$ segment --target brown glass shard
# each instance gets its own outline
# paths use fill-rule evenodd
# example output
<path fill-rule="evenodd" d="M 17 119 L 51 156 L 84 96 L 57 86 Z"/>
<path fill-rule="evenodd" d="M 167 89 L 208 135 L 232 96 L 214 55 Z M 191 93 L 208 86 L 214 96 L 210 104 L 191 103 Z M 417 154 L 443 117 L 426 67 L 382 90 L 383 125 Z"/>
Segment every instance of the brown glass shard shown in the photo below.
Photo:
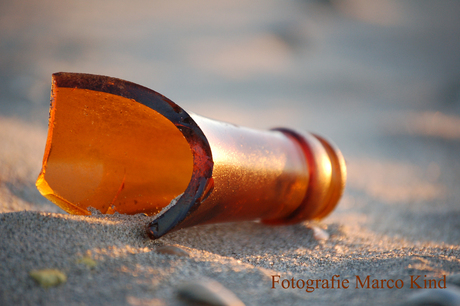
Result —
<path fill-rule="evenodd" d="M 75 88 L 54 88 L 48 139 L 44 163 L 37 185 L 42 194 L 70 213 L 88 214 L 88 208 L 92 207 L 104 213 L 120 212 L 130 214 L 143 212 L 149 215 L 155 215 L 173 199 L 185 191 L 192 175 L 193 161 L 192 154 L 188 143 L 175 125 L 157 112 L 130 99 L 107 93 Z"/>
<path fill-rule="evenodd" d="M 154 239 L 170 231 L 199 224 L 259 219 L 268 224 L 289 224 L 325 216 L 333 210 L 342 194 L 346 177 L 345 164 L 339 150 L 319 136 L 283 129 L 268 131 L 257 131 L 207 119 L 187 112 L 160 94 L 141 86 L 121 80 L 102 76 L 83 74 L 61 73 L 53 75 L 49 130 L 42 170 L 37 181 L 37 186 L 41 193 L 66 211 L 73 214 L 90 214 L 91 207 L 103 213 L 145 213 L 154 217 L 146 232 Z"/>

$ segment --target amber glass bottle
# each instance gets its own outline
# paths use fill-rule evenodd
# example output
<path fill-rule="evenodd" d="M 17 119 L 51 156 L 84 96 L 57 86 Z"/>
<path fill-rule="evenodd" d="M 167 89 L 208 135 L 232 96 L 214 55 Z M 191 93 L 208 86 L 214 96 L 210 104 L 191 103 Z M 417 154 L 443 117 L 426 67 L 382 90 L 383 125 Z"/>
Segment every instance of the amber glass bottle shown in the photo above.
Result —
<path fill-rule="evenodd" d="M 73 214 L 90 214 L 91 208 L 107 214 L 116 212 L 127 214 L 145 213 L 154 217 L 147 230 L 151 238 L 157 238 L 170 231 L 199 224 L 259 219 L 268 224 L 291 224 L 310 219 L 322 218 L 332 211 L 338 202 L 345 186 L 346 168 L 341 152 L 329 142 L 318 136 L 286 129 L 259 131 L 212 120 L 187 112 L 161 94 L 136 84 L 104 76 L 69 73 L 53 74 L 49 128 L 42 169 L 37 181 L 37 187 L 43 195 L 66 211 Z"/>

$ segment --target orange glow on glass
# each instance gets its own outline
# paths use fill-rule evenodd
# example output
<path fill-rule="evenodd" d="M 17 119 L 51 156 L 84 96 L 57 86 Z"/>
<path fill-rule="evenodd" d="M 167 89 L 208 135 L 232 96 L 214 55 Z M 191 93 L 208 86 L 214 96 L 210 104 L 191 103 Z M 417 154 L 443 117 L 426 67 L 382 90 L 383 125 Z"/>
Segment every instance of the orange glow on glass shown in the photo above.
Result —
<path fill-rule="evenodd" d="M 49 129 L 42 169 L 36 183 L 38 189 L 43 195 L 71 214 L 91 214 L 91 207 L 107 214 L 116 213 L 129 214 L 144 213 L 153 217 L 147 228 L 147 234 L 152 238 L 157 238 L 171 231 L 200 224 L 254 220 L 273 225 L 286 225 L 327 216 L 336 206 L 344 190 L 346 178 L 346 165 L 340 152 L 332 143 L 317 135 L 283 128 L 266 131 L 254 130 L 189 114 L 178 105 L 155 91 L 127 81 L 103 76 L 72 73 L 58 73 L 53 76 Z"/>
<path fill-rule="evenodd" d="M 190 146 L 175 125 L 157 112 L 139 103 L 120 96 L 83 89 L 67 88 L 54 88 L 49 130 L 42 171 L 37 182 L 37 187 L 43 195 L 66 211 L 73 214 L 89 214 L 88 208 L 93 207 L 103 213 L 112 213 L 116 212 L 129 214 L 140 213 L 155 215 L 173 199 L 184 192 L 189 183 L 192 174 L 193 162 Z"/>

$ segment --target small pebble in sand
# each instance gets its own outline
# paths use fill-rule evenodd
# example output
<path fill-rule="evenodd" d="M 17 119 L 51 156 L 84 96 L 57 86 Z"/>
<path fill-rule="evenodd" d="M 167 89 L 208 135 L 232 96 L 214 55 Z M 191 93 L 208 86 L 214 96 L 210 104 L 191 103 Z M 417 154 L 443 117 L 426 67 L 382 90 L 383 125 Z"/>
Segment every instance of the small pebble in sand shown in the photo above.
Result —
<path fill-rule="evenodd" d="M 428 289 L 422 290 L 416 293 L 409 298 L 404 305 L 407 306 L 460 306 L 460 289 L 457 289 L 454 285 L 449 288 L 445 289 Z"/>
<path fill-rule="evenodd" d="M 317 226 L 309 226 L 309 228 L 313 230 L 313 236 L 315 240 L 320 241 L 325 241 L 329 239 L 329 233 L 328 233 L 324 230 Z"/>
<path fill-rule="evenodd" d="M 244 306 L 244 303 L 232 292 L 227 289 L 216 281 L 212 280 L 201 280 L 186 283 L 180 286 L 178 290 L 178 293 L 181 297 L 195 302 L 218 306 Z"/>
<path fill-rule="evenodd" d="M 174 246 L 160 246 L 160 247 L 155 248 L 156 252 L 163 254 L 167 254 L 185 257 L 189 257 L 190 256 L 188 252 L 181 248 Z"/>
<path fill-rule="evenodd" d="M 89 268 L 95 268 L 97 266 L 97 262 L 89 256 L 85 256 L 78 259 L 77 258 L 77 263 L 79 264 L 83 264 L 87 266 Z"/>
<path fill-rule="evenodd" d="M 454 274 L 447 276 L 447 282 L 455 285 L 459 287 L 460 287 L 460 273 L 455 273 L 457 274 Z"/>
<path fill-rule="evenodd" d="M 45 269 L 41 270 L 33 270 L 28 274 L 43 287 L 46 288 L 56 286 L 62 283 L 66 282 L 67 278 L 65 274 L 62 272 L 56 269 Z"/>
<path fill-rule="evenodd" d="M 166 305 L 162 300 L 158 299 L 143 299 L 132 296 L 128 296 L 126 299 L 127 304 L 133 306 L 164 306 Z"/>

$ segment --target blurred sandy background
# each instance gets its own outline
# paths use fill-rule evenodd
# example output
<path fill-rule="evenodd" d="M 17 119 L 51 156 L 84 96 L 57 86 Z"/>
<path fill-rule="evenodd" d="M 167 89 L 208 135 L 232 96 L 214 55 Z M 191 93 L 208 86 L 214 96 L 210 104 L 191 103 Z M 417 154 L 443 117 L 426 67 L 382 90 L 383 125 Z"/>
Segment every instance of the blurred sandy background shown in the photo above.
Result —
<path fill-rule="evenodd" d="M 283 126 L 312 131 L 330 137 L 342 150 L 348 163 L 349 179 L 345 194 L 337 210 L 321 224 L 333 236 L 321 252 L 306 254 L 304 248 L 315 250 L 316 242 L 298 236 L 297 228 L 269 229 L 260 225 L 245 225 L 230 230 L 236 239 L 232 240 L 225 225 L 208 228 L 209 236 L 228 239 L 235 250 L 224 251 L 220 242 L 196 240 L 197 229 L 188 230 L 159 242 L 182 245 L 198 258 L 204 248 L 209 252 L 257 269 L 268 266 L 279 273 L 297 273 L 301 276 L 316 275 L 329 276 L 333 273 L 377 273 L 389 270 L 406 276 L 413 272 L 414 261 L 424 258 L 422 273 L 451 274 L 459 271 L 460 209 L 460 1 L 328 0 L 176 1 L 44 1 L 0 1 L 0 200 L 2 265 L 0 271 L 2 302 L 54 304 L 70 301 L 75 294 L 34 288 L 26 270 L 34 266 L 47 267 L 40 252 L 28 259 L 30 266 L 24 267 L 22 239 L 34 241 L 17 222 L 40 213 L 7 213 L 20 211 L 63 212 L 38 194 L 33 184 L 39 172 L 46 138 L 51 74 L 58 71 L 100 74 L 132 81 L 160 92 L 186 109 L 208 117 L 261 129 Z M 220 280 L 249 305 L 273 303 L 304 304 L 307 295 L 285 292 L 273 299 L 269 282 L 252 293 L 233 284 L 254 281 L 253 276 L 230 276 L 237 280 L 225 283 L 224 271 Z M 332 294 L 318 292 L 314 302 L 325 305 L 345 299 L 352 304 L 365 304 L 376 292 L 360 293 L 346 291 Z M 172 284 L 161 291 L 158 286 L 144 294 L 145 300 L 171 305 L 178 303 L 172 289 L 181 278 L 172 272 L 163 276 Z M 107 284 L 108 295 L 100 296 L 90 290 L 82 303 L 109 304 L 136 304 L 123 295 L 112 294 L 118 290 Z M 311 257 L 320 258 L 331 252 L 338 257 L 330 261 L 330 271 L 313 263 L 301 268 Z M 369 268 L 378 256 L 368 251 L 374 247 L 389 254 L 389 261 L 382 261 L 380 268 Z M 377 293 L 382 303 L 399 301 L 411 293 Z M 264 232 L 292 243 L 278 249 L 267 241 Z M 253 260 L 254 252 L 266 244 L 268 248 L 260 262 Z M 84 232 L 90 231 L 84 220 L 76 218 L 77 227 Z M 84 242 L 80 252 L 97 248 L 97 243 Z M 117 243 L 118 234 L 108 235 L 106 244 Z M 239 239 L 248 240 L 249 249 L 240 249 Z M 293 262 L 288 259 L 299 254 L 306 257 Z M 63 230 L 66 224 L 56 220 L 56 228 Z M 127 241 L 137 246 L 140 242 L 131 236 Z M 66 259 L 61 258 L 56 265 L 65 267 Z M 189 261 L 185 268 L 197 270 Z M 200 275 L 213 276 L 205 269 Z M 207 263 L 203 257 L 198 265 Z M 141 241 L 149 247 L 153 243 Z"/>

